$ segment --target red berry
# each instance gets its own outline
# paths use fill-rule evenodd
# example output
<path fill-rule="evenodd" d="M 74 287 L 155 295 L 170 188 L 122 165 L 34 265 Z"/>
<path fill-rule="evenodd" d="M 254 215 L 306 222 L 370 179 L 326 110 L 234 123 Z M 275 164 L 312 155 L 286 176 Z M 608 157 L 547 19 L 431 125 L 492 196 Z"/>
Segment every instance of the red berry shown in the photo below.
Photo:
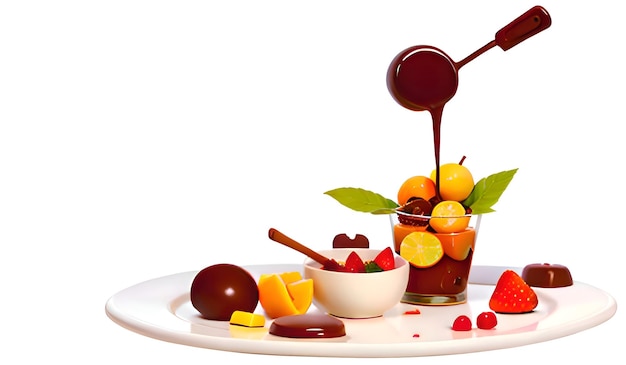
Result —
<path fill-rule="evenodd" d="M 470 331 L 472 328 L 472 324 L 471 320 L 468 316 L 464 315 L 460 315 L 455 319 L 453 323 L 452 328 L 454 331 Z"/>
<path fill-rule="evenodd" d="M 415 315 L 420 314 L 422 313 L 418 310 L 420 309 L 412 309 L 414 310 L 409 310 L 404 312 L 405 315 Z"/>
<path fill-rule="evenodd" d="M 395 268 L 395 260 L 393 252 L 390 247 L 387 247 L 379 253 L 373 261 L 384 271 L 391 270 Z"/>
<path fill-rule="evenodd" d="M 505 270 L 501 275 L 496 285 L 489 302 L 489 308 L 498 313 L 524 313 L 533 311 L 538 306 L 538 299 L 536 294 L 530 286 L 513 270 Z"/>
<path fill-rule="evenodd" d="M 352 251 L 348 256 L 345 263 L 344 270 L 348 272 L 359 273 L 363 273 L 367 270 L 365 270 L 365 265 L 361 258 L 359 256 L 355 251 Z"/>
<path fill-rule="evenodd" d="M 497 324 L 497 320 L 496 316 L 494 312 L 483 312 L 477 316 L 477 326 L 478 328 L 487 330 L 495 328 Z"/>

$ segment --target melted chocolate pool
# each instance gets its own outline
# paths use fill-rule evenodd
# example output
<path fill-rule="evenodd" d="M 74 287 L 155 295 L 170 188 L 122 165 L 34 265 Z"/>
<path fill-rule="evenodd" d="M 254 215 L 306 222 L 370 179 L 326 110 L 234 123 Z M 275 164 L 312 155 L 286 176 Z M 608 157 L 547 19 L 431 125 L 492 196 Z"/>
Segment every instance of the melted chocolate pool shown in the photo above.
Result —
<path fill-rule="evenodd" d="M 301 315 L 295 315 L 280 317 L 274 320 L 270 327 L 269 333 L 277 336 L 295 338 L 327 338 L 340 337 L 346 335 L 344 324 L 341 320 L 326 314 L 305 314 Z"/>

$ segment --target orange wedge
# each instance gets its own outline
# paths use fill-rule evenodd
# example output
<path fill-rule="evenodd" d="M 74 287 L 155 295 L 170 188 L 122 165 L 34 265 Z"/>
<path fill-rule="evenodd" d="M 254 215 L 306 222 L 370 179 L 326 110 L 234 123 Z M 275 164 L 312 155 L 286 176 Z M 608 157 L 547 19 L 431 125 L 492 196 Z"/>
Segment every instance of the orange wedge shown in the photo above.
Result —
<path fill-rule="evenodd" d="M 296 311 L 300 314 L 306 313 L 312 303 L 313 295 L 313 279 L 303 279 L 287 284 L 287 289 L 289 293 Z"/>
<path fill-rule="evenodd" d="M 474 249 L 476 233 L 475 229 L 467 229 L 462 232 L 449 234 L 436 234 L 442 245 L 445 254 L 455 260 L 462 261 L 468 257 L 470 250 Z"/>
<path fill-rule="evenodd" d="M 438 237 L 431 233 L 426 231 L 417 231 L 409 234 L 405 237 L 400 245 L 400 256 L 406 260 L 412 265 L 419 268 L 425 268 L 433 266 L 440 261 L 444 254 L 444 251 L 441 242 Z"/>
<path fill-rule="evenodd" d="M 258 283 L 259 297 L 259 301 L 266 314 L 271 318 L 276 318 L 289 315 L 303 314 L 307 311 L 311 304 L 313 299 L 313 283 L 312 279 L 303 279 L 298 271 L 279 274 L 264 274 L 260 276 Z"/>
<path fill-rule="evenodd" d="M 293 272 L 288 272 L 280 273 L 279 275 L 285 284 L 288 284 L 296 282 L 303 279 L 300 273 L 300 272 L 295 271 Z"/>
<path fill-rule="evenodd" d="M 466 215 L 466 211 L 462 204 L 456 201 L 442 201 L 433 208 L 432 217 L 429 222 L 430 226 L 438 233 L 455 233 L 464 231 L 469 226 L 470 217 Z"/>

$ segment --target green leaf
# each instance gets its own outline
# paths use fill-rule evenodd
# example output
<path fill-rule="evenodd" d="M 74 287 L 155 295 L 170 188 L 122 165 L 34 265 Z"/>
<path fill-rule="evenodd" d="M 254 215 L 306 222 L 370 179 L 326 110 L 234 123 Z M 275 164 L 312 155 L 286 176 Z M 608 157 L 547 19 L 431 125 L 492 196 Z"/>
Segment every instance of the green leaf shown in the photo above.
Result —
<path fill-rule="evenodd" d="M 374 214 L 390 214 L 395 213 L 395 208 L 397 208 L 398 204 L 391 200 L 386 198 L 379 194 L 360 188 L 345 187 L 331 190 L 323 193 L 330 196 L 346 207 L 356 211 Z"/>
<path fill-rule="evenodd" d="M 505 191 L 518 169 L 504 171 L 494 174 L 480 180 L 475 186 L 471 194 L 463 203 L 465 206 L 469 206 L 471 209 L 473 214 L 483 214 L 493 212 L 492 206 L 496 204 L 504 191 Z"/>
<path fill-rule="evenodd" d="M 384 271 L 378 264 L 372 261 L 369 261 L 365 266 L 365 272 L 367 273 L 380 272 Z"/>

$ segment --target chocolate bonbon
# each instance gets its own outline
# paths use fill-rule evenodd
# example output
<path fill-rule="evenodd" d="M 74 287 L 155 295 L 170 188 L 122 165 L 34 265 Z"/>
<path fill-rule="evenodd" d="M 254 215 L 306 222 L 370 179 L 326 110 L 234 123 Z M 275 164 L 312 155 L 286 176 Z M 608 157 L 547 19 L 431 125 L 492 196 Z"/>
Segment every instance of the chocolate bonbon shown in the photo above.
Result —
<path fill-rule="evenodd" d="M 232 313 L 238 310 L 246 312 L 254 312 L 258 302 L 259 296 L 257 285 L 255 279 L 244 269 L 238 266 L 230 264 L 216 264 L 203 269 L 195 276 L 191 286 L 190 295 L 191 302 L 193 306 L 205 319 L 214 320 L 226 321 L 230 320 Z"/>
<path fill-rule="evenodd" d="M 535 264 L 530 264 L 524 267 L 522 273 L 522 279 L 529 285 L 534 287 L 551 288 L 564 287 L 573 285 L 573 280 L 570 271 L 566 266 L 558 264 L 540 263 L 533 263 Z"/>
<path fill-rule="evenodd" d="M 356 234 L 354 238 L 350 238 L 347 234 L 343 233 L 335 236 L 333 240 L 333 248 L 369 248 L 369 241 L 367 237 L 361 234 Z"/>

